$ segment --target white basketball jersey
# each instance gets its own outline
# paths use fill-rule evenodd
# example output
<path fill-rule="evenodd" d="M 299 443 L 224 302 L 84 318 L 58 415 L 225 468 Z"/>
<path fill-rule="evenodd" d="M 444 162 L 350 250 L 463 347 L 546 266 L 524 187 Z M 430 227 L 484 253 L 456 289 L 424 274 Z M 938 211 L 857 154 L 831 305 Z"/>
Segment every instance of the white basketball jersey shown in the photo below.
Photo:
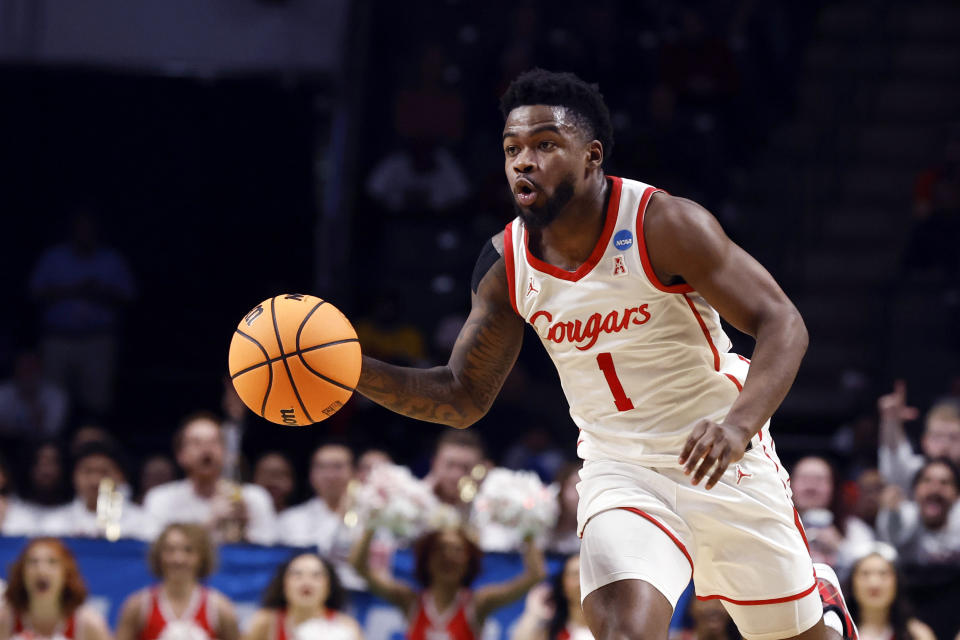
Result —
<path fill-rule="evenodd" d="M 528 249 L 528 232 L 518 217 L 505 227 L 504 251 L 511 302 L 518 313 L 534 328 L 557 367 L 573 420 L 580 430 L 577 455 L 586 460 L 628 460 L 651 466 L 677 465 L 677 458 L 692 427 L 701 419 L 722 420 L 735 400 L 745 378 L 749 361 L 729 351 L 732 343 L 722 330 L 718 313 L 687 284 L 666 286 L 657 279 L 647 255 L 643 232 L 643 215 L 650 198 L 658 189 L 636 181 L 609 176 L 610 194 L 605 226 L 590 258 L 573 273 L 538 260 Z"/>

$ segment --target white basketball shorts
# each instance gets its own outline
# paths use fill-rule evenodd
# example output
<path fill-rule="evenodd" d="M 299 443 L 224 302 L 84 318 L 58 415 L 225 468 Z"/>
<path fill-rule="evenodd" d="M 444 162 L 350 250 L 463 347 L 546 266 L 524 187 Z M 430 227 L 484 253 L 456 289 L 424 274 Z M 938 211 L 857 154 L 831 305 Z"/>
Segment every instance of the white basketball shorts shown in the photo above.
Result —
<path fill-rule="evenodd" d="M 581 597 L 616 580 L 633 578 L 648 581 L 674 606 L 692 577 L 697 599 L 720 599 L 746 640 L 770 640 L 796 635 L 815 625 L 822 616 L 822 606 L 816 586 L 814 571 L 800 520 L 791 500 L 788 476 L 773 451 L 767 431 L 764 443 L 754 437 L 754 446 L 738 463 L 733 463 L 713 489 L 705 490 L 705 480 L 695 487 L 679 467 L 651 468 L 629 462 L 602 460 L 586 461 L 580 474 L 578 524 L 581 537 Z"/>

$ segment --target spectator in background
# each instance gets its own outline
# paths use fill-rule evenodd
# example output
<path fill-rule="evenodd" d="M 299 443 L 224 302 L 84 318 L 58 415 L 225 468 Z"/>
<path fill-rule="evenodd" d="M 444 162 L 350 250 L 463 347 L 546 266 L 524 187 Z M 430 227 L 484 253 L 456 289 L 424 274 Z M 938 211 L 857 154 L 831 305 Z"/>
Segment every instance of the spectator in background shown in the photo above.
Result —
<path fill-rule="evenodd" d="M 356 620 L 343 612 L 346 604 L 345 592 L 332 565 L 314 552 L 297 555 L 279 566 L 263 595 L 262 608 L 255 612 L 243 640 L 273 640 L 284 639 L 309 640 L 362 640 L 362 632 Z"/>
<path fill-rule="evenodd" d="M 887 483 L 877 469 L 869 468 L 861 472 L 856 481 L 857 493 L 855 502 L 853 506 L 853 514 L 863 522 L 875 532 L 877 516 L 880 506 L 882 493 Z"/>
<path fill-rule="evenodd" d="M 39 527 L 42 533 L 50 536 L 128 538 L 152 541 L 157 532 L 152 520 L 140 507 L 134 504 L 119 489 L 126 484 L 122 454 L 113 443 L 92 441 L 82 445 L 74 456 L 73 481 L 75 496 L 73 501 L 46 514 L 42 519 Z"/>
<path fill-rule="evenodd" d="M 523 613 L 514 627 L 510 640 L 594 640 L 588 627 L 581 607 L 580 574 L 580 561 L 578 553 L 567 557 L 562 566 L 562 570 L 553 578 L 552 585 L 542 584 L 532 588 L 527 596 Z"/>
<path fill-rule="evenodd" d="M 850 574 L 849 585 L 845 590 L 850 614 L 858 628 L 861 638 L 894 638 L 898 640 L 934 640 L 936 636 L 927 625 L 913 617 L 901 586 L 902 581 L 896 566 L 896 550 L 883 543 L 876 543 L 869 547 L 865 554 L 855 560 Z"/>
<path fill-rule="evenodd" d="M 950 460 L 942 458 L 927 461 L 917 473 L 913 485 L 913 501 L 904 500 L 898 486 L 890 486 L 885 491 L 877 525 L 878 535 L 881 539 L 894 545 L 903 562 L 923 565 L 960 563 L 960 509 L 957 505 L 960 488 L 960 472 Z"/>
<path fill-rule="evenodd" d="M 695 598 L 690 598 L 688 612 L 693 625 L 691 629 L 680 634 L 680 640 L 737 640 L 741 637 L 732 620 L 720 600 L 716 599 L 706 600 L 699 600 Z"/>
<path fill-rule="evenodd" d="M 356 473 L 356 477 L 359 482 L 365 483 L 370 472 L 373 467 L 379 464 L 389 464 L 393 463 L 392 457 L 385 450 L 373 448 L 365 450 L 358 458 Z"/>
<path fill-rule="evenodd" d="M 904 429 L 904 422 L 916 419 L 920 415 L 917 409 L 906 404 L 906 382 L 897 380 L 892 392 L 881 397 L 878 401 L 880 424 L 879 471 L 888 481 L 908 492 L 911 488 L 911 481 L 927 459 L 946 457 L 956 465 L 960 463 L 960 406 L 953 399 L 936 403 L 927 413 L 921 443 L 922 454 L 915 453 Z"/>
<path fill-rule="evenodd" d="M 457 141 L 463 133 L 465 106 L 460 94 L 448 86 L 445 76 L 452 63 L 438 43 L 426 43 L 421 53 L 416 81 L 398 91 L 394 108 L 395 128 L 401 139 L 401 144 L 376 164 L 367 180 L 367 191 L 372 199 L 388 210 L 396 213 L 410 211 L 419 213 L 447 211 L 470 195 L 467 175 L 451 152 L 441 144 Z"/>
<path fill-rule="evenodd" d="M 875 539 L 871 528 L 854 516 L 847 514 L 836 486 L 835 472 L 831 464 L 822 457 L 809 456 L 797 461 L 791 473 L 791 488 L 795 505 L 804 524 L 811 554 L 815 562 L 824 562 L 832 566 L 848 567 L 849 550 Z"/>
<path fill-rule="evenodd" d="M 387 571 L 372 570 L 369 560 L 370 545 L 375 533 L 374 529 L 366 529 L 351 557 L 353 566 L 366 581 L 371 592 L 400 609 L 407 617 L 409 628 L 407 638 L 411 640 L 426 640 L 441 637 L 451 640 L 471 640 L 480 637 L 485 620 L 493 611 L 523 597 L 534 585 L 545 577 L 543 553 L 533 544 L 527 544 L 523 553 L 524 569 L 521 574 L 505 582 L 485 585 L 473 590 L 472 585 L 480 570 L 483 553 L 462 529 L 440 529 L 424 534 L 414 545 L 414 572 L 421 589 L 417 591 L 413 586 L 397 580 Z"/>
<path fill-rule="evenodd" d="M 122 607 L 117 625 L 116 640 L 156 640 L 162 637 L 201 639 L 236 640 L 239 636 L 237 620 L 233 605 L 223 594 L 200 583 L 214 571 L 216 563 L 216 550 L 206 529 L 197 525 L 177 523 L 166 526 L 149 550 L 148 562 L 151 572 L 161 580 L 159 584 L 141 589 L 127 598 Z"/>
<path fill-rule="evenodd" d="M 466 519 L 473 496 L 462 495 L 461 479 L 470 476 L 473 471 L 484 462 L 484 447 L 482 441 L 474 430 L 447 430 L 438 438 L 429 473 L 424 480 L 432 489 L 437 498 L 443 503 L 456 507 Z"/>
<path fill-rule="evenodd" d="M 288 509 L 281 513 L 279 520 L 280 542 L 292 546 L 314 546 L 326 557 L 338 564 L 346 564 L 350 551 L 360 532 L 359 528 L 347 526 L 344 520 L 349 501 L 348 488 L 354 477 L 354 458 L 351 449 L 342 443 L 329 442 L 317 447 L 311 459 L 309 480 L 315 496 L 302 504 Z M 355 576 L 343 575 L 346 580 L 354 580 Z"/>
<path fill-rule="evenodd" d="M 578 553 L 580 548 L 580 541 L 577 528 L 577 510 L 579 498 L 578 489 L 580 463 L 567 463 L 557 474 L 554 480 L 559 490 L 557 498 L 559 506 L 558 518 L 556 524 L 546 540 L 546 549 L 550 552 L 566 555 Z"/>
<path fill-rule="evenodd" d="M 18 536 L 29 535 L 35 532 L 35 515 L 32 510 L 24 506 L 14 491 L 12 471 L 6 460 L 0 454 L 0 535 L 9 536 Z"/>
<path fill-rule="evenodd" d="M 38 535 L 43 518 L 52 511 L 70 500 L 70 491 L 66 484 L 65 466 L 61 449 L 54 441 L 44 441 L 34 446 L 26 458 L 28 462 L 25 479 L 18 484 L 21 488 L 22 527 L 20 535 Z"/>
<path fill-rule="evenodd" d="M 154 487 L 171 482 L 177 479 L 177 469 L 175 463 L 169 456 L 162 454 L 154 454 L 145 459 L 141 466 L 139 476 L 139 493 L 137 502 L 143 505 L 143 500 L 147 492 Z"/>
<path fill-rule="evenodd" d="M 160 527 L 175 521 L 201 523 L 209 529 L 217 540 L 234 542 L 242 540 L 258 544 L 270 545 L 276 541 L 275 514 L 269 494 L 262 487 L 251 484 L 238 484 L 221 478 L 225 449 L 218 419 L 211 414 L 202 412 L 189 415 L 175 434 L 173 445 L 177 461 L 186 474 L 186 478 L 154 487 L 144 496 L 144 508 Z"/>
<path fill-rule="evenodd" d="M 52 246 L 42 253 L 30 279 L 30 292 L 42 308 L 41 325 L 42 333 L 41 347 L 45 370 L 52 380 L 66 388 L 82 408 L 97 415 L 102 415 L 110 409 L 112 403 L 121 308 L 134 297 L 134 281 L 126 261 L 116 250 L 100 245 L 95 209 L 81 207 L 72 218 L 72 235 L 69 242 Z"/>
<path fill-rule="evenodd" d="M 65 391 L 59 385 L 44 379 L 42 361 L 34 351 L 24 351 L 17 355 L 12 378 L 0 384 L 0 438 L 18 440 L 40 438 L 53 438 L 59 435 L 64 426 L 69 408 L 69 399 Z"/>
<path fill-rule="evenodd" d="M 253 483 L 266 489 L 271 498 L 275 512 L 279 513 L 290 506 L 290 500 L 295 491 L 295 482 L 293 464 L 286 455 L 278 451 L 269 451 L 260 456 L 254 467 Z"/>
<path fill-rule="evenodd" d="M 960 261 L 957 250 L 957 243 L 960 238 L 960 123 L 954 123 L 949 126 L 944 139 L 943 156 L 938 164 L 923 171 L 916 179 L 914 189 L 913 225 L 903 255 L 904 268 L 921 276 L 938 276 L 949 279 L 960 276 Z"/>
<path fill-rule="evenodd" d="M 10 567 L 7 586 L 0 609 L 0 640 L 15 638 L 64 638 L 68 640 L 111 640 L 111 634 L 104 618 L 93 608 L 84 605 L 87 591 L 73 555 L 61 541 L 53 538 L 38 538 L 29 542 Z"/>

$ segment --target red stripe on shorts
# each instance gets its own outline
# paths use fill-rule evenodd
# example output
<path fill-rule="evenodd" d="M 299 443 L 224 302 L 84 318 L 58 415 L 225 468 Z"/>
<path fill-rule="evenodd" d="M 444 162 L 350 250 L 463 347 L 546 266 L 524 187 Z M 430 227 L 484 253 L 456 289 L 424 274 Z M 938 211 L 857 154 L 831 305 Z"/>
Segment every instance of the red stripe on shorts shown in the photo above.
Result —
<path fill-rule="evenodd" d="M 693 564 L 692 559 L 682 542 L 663 524 L 647 513 L 639 509 L 631 507 L 621 507 L 619 508 L 640 516 L 646 519 L 663 531 L 674 543 L 687 559 L 691 569 L 691 575 L 693 572 Z"/>
<path fill-rule="evenodd" d="M 797 600 L 806 596 L 816 589 L 816 582 L 809 588 L 797 594 L 772 599 L 750 600 L 739 600 L 720 595 L 710 595 L 706 596 L 696 595 L 697 600 L 712 600 L 717 599 L 738 605 L 745 605 L 749 606 L 754 605 L 777 604 Z"/>

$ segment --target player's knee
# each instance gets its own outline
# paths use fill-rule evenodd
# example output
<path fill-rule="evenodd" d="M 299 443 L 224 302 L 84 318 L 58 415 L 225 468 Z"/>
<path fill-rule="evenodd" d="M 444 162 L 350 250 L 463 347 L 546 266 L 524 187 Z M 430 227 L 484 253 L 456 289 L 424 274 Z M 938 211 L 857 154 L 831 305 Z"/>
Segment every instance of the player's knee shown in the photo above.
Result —
<path fill-rule="evenodd" d="M 635 616 L 625 620 L 611 617 L 606 619 L 601 625 L 599 632 L 596 636 L 596 640 L 666 640 L 668 636 L 668 629 L 656 629 L 648 621 L 644 621 Z"/>

